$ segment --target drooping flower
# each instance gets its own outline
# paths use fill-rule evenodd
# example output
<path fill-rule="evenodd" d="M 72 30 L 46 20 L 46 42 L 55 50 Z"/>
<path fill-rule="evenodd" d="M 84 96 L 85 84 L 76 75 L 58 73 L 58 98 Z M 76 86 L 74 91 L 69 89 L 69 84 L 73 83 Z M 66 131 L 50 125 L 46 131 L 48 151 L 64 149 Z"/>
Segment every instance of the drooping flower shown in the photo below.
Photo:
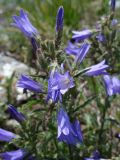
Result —
<path fill-rule="evenodd" d="M 21 75 L 21 76 L 17 82 L 17 87 L 18 87 L 32 91 L 37 93 L 41 93 L 42 91 L 43 86 L 39 83 L 33 80 L 29 77 L 25 75 Z"/>
<path fill-rule="evenodd" d="M 67 48 L 65 48 L 66 53 L 69 54 L 76 56 L 75 57 L 75 63 L 79 61 L 81 63 L 87 54 L 90 48 L 90 44 L 86 42 L 81 45 L 81 47 L 79 47 L 75 45 L 70 42 L 69 41 Z"/>
<path fill-rule="evenodd" d="M 17 110 L 13 105 L 9 105 L 8 108 L 8 110 L 12 118 L 13 118 L 19 122 L 23 122 L 25 119 L 25 117 L 21 112 L 17 111 Z"/>
<path fill-rule="evenodd" d="M 65 94 L 69 89 L 74 87 L 75 86 L 74 81 L 74 80 L 70 75 L 69 71 L 65 72 L 67 73 L 61 74 L 57 72 L 56 71 L 54 76 L 55 78 L 53 82 L 52 89 L 55 90 L 59 90 L 61 94 Z"/>
<path fill-rule="evenodd" d="M 73 124 L 71 124 L 69 118 L 67 114 L 62 107 L 61 109 L 60 107 L 60 112 L 59 110 L 57 118 L 58 128 L 58 135 L 57 137 L 58 141 L 62 141 L 68 144 L 75 145 L 78 143 L 82 143 L 83 142 L 83 138 L 79 122 L 78 120 L 75 120 Z"/>
<path fill-rule="evenodd" d="M 105 60 L 103 60 L 103 61 L 97 64 L 90 67 L 86 68 L 87 70 L 84 74 L 84 75 L 91 76 L 96 76 L 100 75 L 107 74 L 106 69 L 110 67 L 106 64 L 105 65 Z"/>
<path fill-rule="evenodd" d="M 60 6 L 57 13 L 56 22 L 56 32 L 62 31 L 63 29 L 63 20 L 64 14 L 64 10 L 62 6 Z"/>
<path fill-rule="evenodd" d="M 93 33 L 92 30 L 86 29 L 82 31 L 73 31 L 71 32 L 75 35 L 72 36 L 72 40 L 73 39 L 77 41 L 84 40 L 92 36 Z"/>
<path fill-rule="evenodd" d="M 65 94 L 69 89 L 74 87 L 74 81 L 72 77 L 71 77 L 69 72 L 68 71 L 64 74 L 60 74 L 59 72 L 55 71 L 53 74 L 51 71 L 50 76 L 50 77 L 48 81 L 48 90 L 47 101 L 50 100 L 52 100 L 54 102 L 58 102 L 59 99 L 61 103 L 62 100 L 62 98 L 61 94 Z"/>
<path fill-rule="evenodd" d="M 78 54 L 75 59 L 75 62 L 79 62 L 78 61 L 81 63 L 85 57 L 88 52 L 90 48 L 90 44 L 88 43 L 84 43 L 80 48 L 80 50 Z"/>
<path fill-rule="evenodd" d="M 50 76 L 48 82 L 48 88 L 47 101 L 51 101 L 50 100 L 55 103 L 59 102 L 58 101 L 58 100 L 62 101 L 62 99 L 60 91 L 58 89 L 54 90 L 56 89 L 53 90 L 53 84 L 55 80 L 55 73 L 52 73 L 51 71 Z"/>
<path fill-rule="evenodd" d="M 112 11 L 115 11 L 116 1 L 117 0 L 111 0 L 111 7 Z"/>
<path fill-rule="evenodd" d="M 33 155 L 28 156 L 28 152 L 25 151 L 25 149 L 19 149 L 15 151 L 3 152 L 5 153 L 0 153 L 0 157 L 5 160 L 23 160 L 25 158 L 27 160 L 36 160 L 36 158 L 32 156 Z"/>
<path fill-rule="evenodd" d="M 76 45 L 72 43 L 69 41 L 67 47 L 66 46 L 65 50 L 67 54 L 77 56 L 77 55 L 79 52 L 80 48 Z"/>
<path fill-rule="evenodd" d="M 4 159 L 5 160 L 23 160 L 23 159 L 26 155 L 27 154 L 24 149 L 19 149 L 15 151 L 3 152 L 5 153 L 0 153 L 0 157 Z"/>
<path fill-rule="evenodd" d="M 83 160 L 100 160 L 101 158 L 99 151 L 95 150 L 97 151 L 94 151 L 91 158 L 86 158 Z"/>
<path fill-rule="evenodd" d="M 108 96 L 111 96 L 118 93 L 120 94 L 120 81 L 117 77 L 113 77 L 109 75 L 104 75 L 103 78 L 105 86 L 106 92 Z"/>
<path fill-rule="evenodd" d="M 0 128 L 0 141 L 4 141 L 8 142 L 17 137 L 16 136 L 15 134 L 11 132 Z"/>
<path fill-rule="evenodd" d="M 11 24 L 21 30 L 22 33 L 23 31 L 23 34 L 27 37 L 31 39 L 32 38 L 38 35 L 39 34 L 37 30 L 31 23 L 28 17 L 28 15 L 22 8 L 20 11 L 20 16 L 16 16 L 16 15 L 12 17 L 13 19 L 13 23 Z"/>

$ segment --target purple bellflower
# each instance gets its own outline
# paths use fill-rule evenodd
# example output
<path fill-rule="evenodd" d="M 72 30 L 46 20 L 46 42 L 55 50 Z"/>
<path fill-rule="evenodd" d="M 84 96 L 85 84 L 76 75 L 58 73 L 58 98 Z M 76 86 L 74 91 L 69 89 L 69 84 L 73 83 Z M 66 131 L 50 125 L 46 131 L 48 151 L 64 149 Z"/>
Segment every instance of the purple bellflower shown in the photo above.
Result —
<path fill-rule="evenodd" d="M 112 11 L 115 11 L 116 1 L 117 0 L 111 0 L 111 7 Z"/>
<path fill-rule="evenodd" d="M 62 31 L 63 29 L 63 20 L 64 14 L 64 10 L 62 6 L 60 6 L 57 13 L 56 22 L 56 32 Z"/>
<path fill-rule="evenodd" d="M 20 11 L 20 16 L 16 16 L 16 15 L 12 17 L 13 19 L 13 23 L 11 24 L 21 30 L 22 33 L 23 31 L 23 34 L 27 37 L 31 39 L 32 38 L 38 35 L 39 34 L 37 30 L 31 23 L 28 17 L 28 15 L 22 8 Z"/>
<path fill-rule="evenodd" d="M 108 75 L 104 75 L 103 78 L 105 86 L 106 92 L 108 96 L 111 96 L 118 93 L 119 95 L 120 93 L 120 80 L 116 77 L 112 77 Z"/>
<path fill-rule="evenodd" d="M 93 156 L 90 158 L 86 158 L 83 160 L 100 160 L 100 156 L 101 158 L 99 151 L 97 151 L 97 150 L 93 152 Z"/>
<path fill-rule="evenodd" d="M 62 95 L 66 93 L 69 89 L 74 87 L 74 81 L 72 77 L 71 77 L 69 72 L 68 71 L 64 74 L 61 74 L 56 71 L 57 72 L 52 73 L 51 71 L 50 77 L 48 81 L 48 93 L 47 100 L 51 100 L 50 99 L 54 102 L 57 102 L 59 99 L 61 103 L 62 99 L 61 93 Z"/>
<path fill-rule="evenodd" d="M 5 153 L 0 153 L 0 157 L 4 159 L 5 160 L 24 160 L 22 159 L 26 156 L 27 152 L 26 153 L 24 149 L 19 149 L 15 151 L 3 152 Z"/>
<path fill-rule="evenodd" d="M 53 89 L 53 84 L 55 80 L 55 73 L 52 73 L 51 71 L 50 76 L 48 82 L 48 88 L 47 101 L 51 101 L 50 100 L 55 103 L 59 102 L 58 101 L 58 100 L 62 101 L 62 97 L 60 91 L 58 89 L 54 90 Z"/>
<path fill-rule="evenodd" d="M 40 93 L 42 92 L 42 85 L 39 83 L 35 81 L 29 77 L 25 75 L 21 75 L 21 76 L 17 82 L 17 87 L 18 87 L 29 90 L 33 92 Z"/>
<path fill-rule="evenodd" d="M 76 45 L 72 43 L 69 41 L 67 47 L 66 46 L 65 50 L 68 55 L 78 56 L 77 55 L 79 52 L 80 48 Z"/>
<path fill-rule="evenodd" d="M 88 68 L 85 69 L 89 69 L 84 73 L 84 75 L 91 76 L 96 76 L 104 74 L 107 74 L 106 70 L 109 66 L 106 64 L 105 65 L 105 60 L 103 60 L 103 61 L 99 63 Z"/>
<path fill-rule="evenodd" d="M 9 142 L 13 139 L 16 138 L 16 135 L 11 132 L 0 128 L 0 141 L 4 141 Z"/>
<path fill-rule="evenodd" d="M 58 128 L 58 137 L 57 135 L 58 141 L 62 141 L 68 144 L 75 145 L 78 143 L 82 143 L 83 142 L 83 138 L 79 122 L 78 120 L 74 121 L 73 125 L 72 123 L 71 125 L 69 118 L 67 114 L 62 107 L 61 109 L 60 107 L 60 112 L 59 110 L 57 118 Z"/>
<path fill-rule="evenodd" d="M 73 31 L 71 32 L 75 35 L 72 36 L 72 40 L 73 39 L 77 41 L 84 40 L 90 37 L 91 37 L 93 32 L 91 30 L 87 29 L 86 29 L 82 31 Z"/>
<path fill-rule="evenodd" d="M 70 75 L 69 71 L 65 72 L 67 73 L 61 74 L 57 72 L 55 74 L 55 80 L 53 81 L 52 90 L 59 90 L 61 94 L 65 94 L 69 89 L 74 87 L 75 85 L 74 86 L 74 81 L 72 77 Z"/>
<path fill-rule="evenodd" d="M 81 45 L 83 46 L 79 47 L 78 47 L 70 42 L 69 41 L 67 48 L 65 48 L 66 53 L 70 55 L 74 55 L 75 57 L 75 63 L 79 61 L 81 63 L 87 54 L 90 48 L 90 44 L 86 42 Z"/>
<path fill-rule="evenodd" d="M 25 119 L 25 117 L 21 112 L 17 111 L 17 110 L 14 106 L 10 105 L 8 106 L 8 110 L 12 118 L 13 118 L 19 122 L 23 122 Z"/>
<path fill-rule="evenodd" d="M 79 62 L 78 61 L 81 63 L 85 57 L 88 52 L 90 48 L 90 44 L 88 43 L 83 43 L 83 44 L 80 48 L 79 52 L 75 59 L 75 62 Z"/>

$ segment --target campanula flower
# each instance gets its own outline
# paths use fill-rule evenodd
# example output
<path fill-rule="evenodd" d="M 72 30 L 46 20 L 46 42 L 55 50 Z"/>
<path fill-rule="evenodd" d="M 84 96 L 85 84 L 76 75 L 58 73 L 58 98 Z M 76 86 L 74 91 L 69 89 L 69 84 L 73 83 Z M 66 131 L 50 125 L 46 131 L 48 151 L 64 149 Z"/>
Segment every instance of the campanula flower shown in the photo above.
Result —
<path fill-rule="evenodd" d="M 24 160 L 22 159 L 26 156 L 27 152 L 26 153 L 24 149 L 19 149 L 15 151 L 3 152 L 5 153 L 0 153 L 0 157 L 4 159 L 5 160 Z"/>
<path fill-rule="evenodd" d="M 116 4 L 116 0 L 111 0 L 111 8 L 113 12 L 115 9 Z"/>
<path fill-rule="evenodd" d="M 17 111 L 17 110 L 13 105 L 9 105 L 8 108 L 8 110 L 12 118 L 13 118 L 19 122 L 21 122 L 25 120 L 25 117 L 21 112 Z"/>
<path fill-rule="evenodd" d="M 31 39 L 32 38 L 38 35 L 38 31 L 37 30 L 31 23 L 28 17 L 28 15 L 22 8 L 20 11 L 20 16 L 16 16 L 16 15 L 12 17 L 13 19 L 13 23 L 11 24 L 21 30 L 22 33 L 23 31 L 23 34 L 27 37 Z"/>
<path fill-rule="evenodd" d="M 87 39 L 87 38 L 91 37 L 93 32 L 91 31 L 92 30 L 86 29 L 82 31 L 73 31 L 71 32 L 75 35 L 72 36 L 72 40 L 73 39 L 78 41 Z"/>
<path fill-rule="evenodd" d="M 103 78 L 105 86 L 106 92 L 108 96 L 111 96 L 118 93 L 120 94 L 120 81 L 117 77 L 113 77 L 109 75 L 104 75 Z"/>
<path fill-rule="evenodd" d="M 107 74 L 106 69 L 109 67 L 106 63 L 105 65 L 105 60 L 103 60 L 103 61 L 99 63 L 88 68 L 86 68 L 87 70 L 84 74 L 84 75 L 91 76 L 96 76 L 104 74 Z"/>
<path fill-rule="evenodd" d="M 57 89 L 53 89 L 53 84 L 55 80 L 55 73 L 52 73 L 51 71 L 50 76 L 48 80 L 48 88 L 47 101 L 51 101 L 55 103 L 59 102 L 58 101 L 58 100 L 62 101 L 62 97 L 60 91 Z"/>
<path fill-rule="evenodd" d="M 66 53 L 69 54 L 76 56 L 75 57 L 75 63 L 79 61 L 81 63 L 87 54 L 90 48 L 90 44 L 86 42 L 85 42 L 80 46 L 82 47 L 78 47 L 70 42 L 69 41 L 67 48 L 65 48 Z"/>
<path fill-rule="evenodd" d="M 70 75 L 69 71 L 68 71 L 63 74 L 58 73 L 60 72 L 55 72 L 54 78 L 55 76 L 54 82 L 53 80 L 52 90 L 60 90 L 61 95 L 62 94 L 65 94 L 69 89 L 74 87 L 75 86 L 74 81 L 74 80 Z"/>
<path fill-rule="evenodd" d="M 50 77 L 48 81 L 48 90 L 47 101 L 50 100 L 54 101 L 52 102 L 57 102 L 59 99 L 61 103 L 62 100 L 62 95 L 66 93 L 69 89 L 74 87 L 74 81 L 72 77 L 71 77 L 69 72 L 67 71 L 66 73 L 62 74 L 56 71 L 53 74 L 51 71 L 50 76 Z"/>
<path fill-rule="evenodd" d="M 59 110 L 57 118 L 58 128 L 58 135 L 57 137 L 58 141 L 62 141 L 68 144 L 75 145 L 78 143 L 82 143 L 83 142 L 83 138 L 79 122 L 78 120 L 74 121 L 73 125 L 72 123 L 71 125 L 69 118 L 67 114 L 62 107 L 61 109 L 60 107 L 60 112 Z"/>
<path fill-rule="evenodd" d="M 39 93 L 42 92 L 42 85 L 39 83 L 35 81 L 29 77 L 25 75 L 21 75 L 21 76 L 17 82 L 17 87 L 18 87 L 29 90 L 33 92 Z"/>
<path fill-rule="evenodd" d="M 72 43 L 69 41 L 67 47 L 66 46 L 65 50 L 67 54 L 77 56 L 77 55 L 79 52 L 80 48 L 76 45 Z"/>
<path fill-rule="evenodd" d="M 8 142 L 17 137 L 16 136 L 15 134 L 11 132 L 0 128 L 0 141 L 4 141 Z"/>
<path fill-rule="evenodd" d="M 56 32 L 62 31 L 63 29 L 63 20 L 64 14 L 64 10 L 62 6 L 60 6 L 57 13 L 56 22 Z"/>
<path fill-rule="evenodd" d="M 5 160 L 23 160 L 25 157 L 25 160 L 36 160 L 36 158 L 30 155 L 29 157 L 26 157 L 28 153 L 23 149 L 19 149 L 15 151 L 3 152 L 5 153 L 0 153 L 0 157 L 4 159 Z"/>
<path fill-rule="evenodd" d="M 100 160 L 100 156 L 101 158 L 99 151 L 97 151 L 97 150 L 93 152 L 93 156 L 90 158 L 86 158 L 83 160 Z"/>
<path fill-rule="evenodd" d="M 88 52 L 90 48 L 90 44 L 86 42 L 85 43 L 84 42 L 80 48 L 79 52 L 75 58 L 75 62 L 79 62 L 78 61 L 81 63 L 85 57 Z"/>

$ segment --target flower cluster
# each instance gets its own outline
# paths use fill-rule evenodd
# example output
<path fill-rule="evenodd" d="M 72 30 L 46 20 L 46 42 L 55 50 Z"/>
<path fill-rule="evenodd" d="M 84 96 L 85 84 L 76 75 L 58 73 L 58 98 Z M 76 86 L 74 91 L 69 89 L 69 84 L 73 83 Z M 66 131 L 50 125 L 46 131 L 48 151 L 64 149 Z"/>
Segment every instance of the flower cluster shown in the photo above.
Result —
<path fill-rule="evenodd" d="M 69 145 L 70 148 L 72 144 L 74 147 L 78 144 L 82 145 L 84 141 L 82 131 L 84 127 L 82 128 L 79 121 L 80 115 L 72 122 L 70 121 L 75 117 L 73 113 L 72 117 L 69 111 L 67 114 L 66 110 L 68 110 L 69 106 L 66 106 L 68 99 L 73 96 L 75 88 L 77 94 L 78 92 L 77 84 L 75 80 L 76 76 L 76 73 L 83 78 L 85 77 L 91 77 L 102 76 L 107 95 L 111 96 L 115 94 L 120 93 L 120 81 L 116 76 L 111 76 L 107 70 L 111 68 L 108 62 L 108 60 L 105 55 L 90 66 L 88 62 L 88 67 L 80 70 L 85 58 L 90 54 L 93 45 L 97 45 L 92 43 L 92 37 L 100 46 L 106 44 L 107 40 L 107 36 L 105 34 L 102 29 L 106 21 L 102 22 L 101 26 L 97 27 L 93 29 L 85 29 L 81 31 L 73 31 L 72 40 L 68 42 L 67 46 L 63 49 L 61 49 L 61 42 L 63 27 L 64 10 L 62 6 L 60 6 L 57 13 L 55 30 L 56 28 L 56 35 L 54 43 L 47 48 L 53 48 L 49 51 L 55 53 L 53 57 L 45 57 L 50 63 L 45 71 L 46 75 L 45 78 L 38 78 L 34 80 L 30 77 L 26 75 L 22 74 L 19 78 L 17 82 L 16 86 L 23 89 L 25 91 L 29 91 L 38 96 L 44 97 L 45 103 L 48 103 L 49 108 L 45 107 L 49 110 L 44 117 L 47 115 L 49 120 L 49 111 L 51 115 L 54 110 L 57 115 L 57 137 L 58 141 L 63 142 Z M 20 16 L 13 16 L 13 25 L 19 29 L 31 42 L 35 49 L 37 47 L 37 38 L 39 35 L 38 31 L 31 23 L 26 12 L 22 8 L 20 11 Z M 17 150 L 0 153 L 0 158 L 7 160 L 20 160 L 24 159 L 31 160 L 35 159 L 32 155 L 34 151 L 29 147 L 21 147 L 17 146 Z M 18 111 L 13 105 L 8 105 L 8 111 L 11 117 L 17 121 L 22 127 L 21 127 L 24 131 L 25 124 L 27 121 L 27 116 Z M 6 130 L 0 128 L 0 141 L 2 141 L 14 143 L 14 139 L 20 138 L 20 136 Z M 99 151 L 95 150 L 91 158 L 85 158 L 85 160 L 100 160 L 101 157 Z M 116 26 L 118 22 L 114 19 L 112 19 L 109 24 L 109 28 Z M 28 131 L 27 140 L 32 143 L 33 139 L 31 139 L 31 131 L 26 130 Z M 115 8 L 115 1 L 111 0 L 111 9 L 113 14 Z M 37 123 L 37 126 L 35 123 L 35 133 L 37 132 L 39 127 Z M 69 63 L 68 60 L 71 57 L 75 59 Z M 100 133 L 103 130 L 104 124 L 102 123 Z M 42 43 L 39 49 L 45 48 Z M 33 144 L 34 146 L 37 140 Z M 66 101 L 64 100 L 66 97 Z M 101 133 L 99 137 L 101 137 Z M 39 82 L 36 81 L 39 80 Z"/>

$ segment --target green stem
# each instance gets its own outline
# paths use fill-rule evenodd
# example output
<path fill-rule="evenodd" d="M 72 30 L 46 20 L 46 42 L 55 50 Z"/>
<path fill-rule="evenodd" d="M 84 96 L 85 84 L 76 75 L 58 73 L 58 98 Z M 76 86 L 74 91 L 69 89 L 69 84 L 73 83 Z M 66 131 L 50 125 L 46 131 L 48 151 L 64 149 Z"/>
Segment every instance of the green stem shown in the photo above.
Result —
<path fill-rule="evenodd" d="M 106 106 L 105 106 L 103 110 L 103 113 L 101 119 L 101 125 L 99 135 L 98 143 L 99 145 L 102 141 L 102 139 L 101 141 L 102 137 L 104 126 L 105 121 L 106 111 L 107 111 Z"/>
<path fill-rule="evenodd" d="M 69 146 L 69 152 L 70 160 L 74 160 L 73 155 L 72 148 L 69 144 L 68 148 Z"/>
<path fill-rule="evenodd" d="M 102 141 L 102 137 L 104 129 L 105 119 L 107 111 L 110 106 L 110 104 L 107 96 L 105 99 L 105 103 L 104 107 L 102 111 L 101 121 L 101 125 L 99 135 L 98 143 L 99 145 Z"/>

